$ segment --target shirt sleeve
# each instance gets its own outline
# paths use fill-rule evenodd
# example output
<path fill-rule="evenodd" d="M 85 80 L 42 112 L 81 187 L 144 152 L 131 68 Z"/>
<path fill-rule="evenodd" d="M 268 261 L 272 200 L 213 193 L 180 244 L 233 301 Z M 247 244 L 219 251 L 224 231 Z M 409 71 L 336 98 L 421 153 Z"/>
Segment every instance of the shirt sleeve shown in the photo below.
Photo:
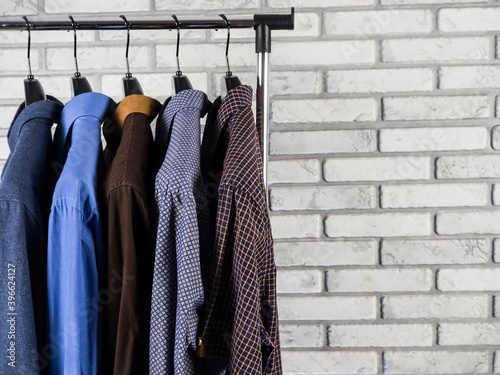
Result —
<path fill-rule="evenodd" d="M 47 270 L 49 321 L 49 338 L 52 352 L 54 356 L 50 364 L 51 374 L 55 375 L 62 374 L 97 374 L 98 352 L 98 280 L 94 241 L 88 227 L 84 223 L 84 218 L 81 212 L 72 207 L 64 205 L 55 205 L 52 210 L 49 221 L 48 260 Z"/>
<path fill-rule="evenodd" d="M 28 256 L 28 247 L 44 240 L 36 233 L 42 233 L 37 223 L 22 203 L 13 201 L 0 201 L 0 264 L 1 268 L 0 295 L 0 332 L 1 336 L 0 345 L 3 357 L 0 369 L 1 374 L 39 374 L 38 357 L 30 275 Z"/>
<path fill-rule="evenodd" d="M 155 208 L 149 206 L 146 197 L 131 186 L 124 186 L 110 192 L 108 198 L 108 216 L 107 283 L 108 297 L 109 303 L 105 307 L 105 326 L 103 361 L 107 373 L 123 374 L 139 374 L 148 373 L 150 312 L 155 243 L 155 226 L 151 217 L 151 211 Z"/>

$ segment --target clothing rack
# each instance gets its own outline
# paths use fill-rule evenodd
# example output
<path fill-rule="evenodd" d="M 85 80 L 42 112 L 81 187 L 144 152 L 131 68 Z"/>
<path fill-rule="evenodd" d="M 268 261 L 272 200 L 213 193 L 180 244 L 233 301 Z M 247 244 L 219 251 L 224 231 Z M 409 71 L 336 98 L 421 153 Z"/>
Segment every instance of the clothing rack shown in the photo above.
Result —
<path fill-rule="evenodd" d="M 266 200 L 267 198 L 267 180 L 269 145 L 269 55 L 271 51 L 271 30 L 294 30 L 294 7 L 289 14 L 256 14 L 251 17 L 227 17 L 231 29 L 242 29 L 253 28 L 255 32 L 255 44 L 257 56 L 257 89 L 260 93 L 257 105 L 262 111 L 262 142 L 264 186 L 266 187 Z M 76 30 L 124 30 L 128 28 L 138 30 L 154 30 L 165 29 L 174 30 L 178 28 L 183 29 L 222 29 L 227 28 L 226 21 L 221 18 L 193 18 L 179 19 L 180 25 L 173 19 L 164 19 L 128 20 L 128 26 L 118 16 L 116 20 L 94 20 L 84 19 L 76 21 Z M 29 20 L 31 30 L 65 30 L 70 31 L 74 30 L 73 24 L 68 20 L 35 21 Z M 26 21 L 22 20 L 0 19 L 0 30 L 27 30 Z"/>

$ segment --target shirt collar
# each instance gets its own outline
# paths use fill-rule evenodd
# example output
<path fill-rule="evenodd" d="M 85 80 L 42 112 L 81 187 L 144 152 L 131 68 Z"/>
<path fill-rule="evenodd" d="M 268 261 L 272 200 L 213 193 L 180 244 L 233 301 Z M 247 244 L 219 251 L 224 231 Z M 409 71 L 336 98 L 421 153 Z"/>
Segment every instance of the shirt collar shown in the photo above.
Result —
<path fill-rule="evenodd" d="M 61 113 L 60 122 L 54 137 L 55 145 L 58 155 L 57 155 L 60 161 L 64 160 L 64 146 L 68 135 L 74 122 L 81 117 L 93 117 L 101 122 L 112 114 L 116 107 L 116 103 L 110 98 L 104 94 L 92 92 L 88 92 L 79 95 L 70 100 L 64 107 Z"/>
<path fill-rule="evenodd" d="M 51 96 L 47 96 L 47 100 L 38 101 L 31 104 L 26 107 L 24 102 L 20 105 L 8 131 L 8 141 L 10 149 L 13 150 L 17 144 L 24 125 L 31 120 L 37 118 L 42 118 L 46 119 L 46 124 L 50 127 L 55 123 L 59 121 L 59 117 L 64 105 L 58 100 Z"/>
<path fill-rule="evenodd" d="M 219 134 L 226 123 L 232 115 L 234 113 L 243 107 L 251 106 L 252 102 L 252 97 L 253 91 L 250 85 L 241 85 L 231 89 L 223 100 L 220 108 L 217 115 L 218 132 Z"/>
<path fill-rule="evenodd" d="M 170 102 L 166 108 L 166 116 L 167 126 L 171 126 L 170 125 L 175 115 L 180 111 L 184 109 L 191 108 L 197 109 L 201 111 L 200 117 L 204 117 L 211 105 L 211 104 L 206 95 L 203 91 L 188 89 L 180 92 L 173 97 Z"/>
<path fill-rule="evenodd" d="M 157 121 L 156 130 L 156 137 L 155 142 L 157 149 L 158 162 L 163 163 L 170 139 L 172 121 L 177 113 L 183 109 L 192 108 L 200 110 L 200 117 L 205 116 L 206 112 L 210 109 L 211 103 L 204 92 L 198 90 L 188 89 L 180 92 L 166 101 L 161 111 Z"/>
<path fill-rule="evenodd" d="M 118 105 L 113 115 L 113 124 L 109 132 L 103 132 L 110 149 L 116 150 L 118 148 L 121 137 L 124 122 L 128 115 L 132 113 L 140 113 L 144 114 L 153 120 L 159 112 L 163 105 L 157 100 L 144 95 L 131 95 L 124 98 Z"/>

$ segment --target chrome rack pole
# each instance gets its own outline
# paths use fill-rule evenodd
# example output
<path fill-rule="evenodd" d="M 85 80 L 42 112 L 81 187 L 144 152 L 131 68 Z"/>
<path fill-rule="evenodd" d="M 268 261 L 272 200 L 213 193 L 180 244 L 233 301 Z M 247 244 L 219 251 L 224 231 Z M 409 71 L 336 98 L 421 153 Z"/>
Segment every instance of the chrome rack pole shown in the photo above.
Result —
<path fill-rule="evenodd" d="M 269 59 L 271 51 L 271 30 L 294 30 L 294 8 L 292 7 L 290 14 L 282 15 L 259 15 L 257 13 L 254 17 L 254 26 L 256 33 L 257 73 L 258 111 L 260 108 L 261 118 L 262 143 L 263 178 L 266 195 L 266 201 L 269 208 L 268 179 L 269 139 L 270 104 L 269 97 L 269 82 L 270 64 Z"/>
<path fill-rule="evenodd" d="M 269 96 L 269 73 L 270 69 L 269 62 L 269 56 L 271 44 L 270 31 L 269 27 L 265 24 L 260 24 L 256 30 L 256 42 L 257 64 L 257 85 L 258 101 L 257 105 L 261 112 L 261 123 L 262 141 L 261 139 L 263 170 L 263 180 L 266 193 L 266 201 L 269 207 L 268 183 L 268 169 L 269 147 L 269 113 L 270 109 Z"/>
<path fill-rule="evenodd" d="M 117 19 L 101 19 L 95 20 L 82 18 L 78 20 L 77 30 L 126 30 L 127 26 L 117 16 Z M 133 20 L 129 19 L 130 29 L 134 30 L 177 29 L 175 21 L 169 18 L 149 18 L 147 19 L 141 19 Z M 181 29 L 226 29 L 226 22 L 221 18 L 216 19 L 202 18 L 187 18 L 182 20 L 181 25 Z M 32 21 L 30 18 L 30 24 L 32 24 L 32 30 L 65 30 L 72 31 L 74 26 L 67 20 L 39 20 Z M 0 30 L 26 30 L 26 24 L 24 20 L 17 20 L 10 17 L 5 19 L 0 18 Z M 231 23 L 231 28 L 254 28 L 254 22 L 251 16 L 249 17 L 227 17 Z"/>

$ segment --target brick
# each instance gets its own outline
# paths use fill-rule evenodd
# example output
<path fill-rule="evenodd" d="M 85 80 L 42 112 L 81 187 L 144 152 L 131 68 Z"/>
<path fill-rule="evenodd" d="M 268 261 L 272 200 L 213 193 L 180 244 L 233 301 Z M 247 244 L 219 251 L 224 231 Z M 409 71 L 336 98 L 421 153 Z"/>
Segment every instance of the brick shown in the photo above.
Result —
<path fill-rule="evenodd" d="M 412 296 L 387 296 L 382 298 L 382 315 L 384 319 L 431 319 L 438 318 L 442 319 L 457 318 L 482 318 L 486 319 L 488 316 L 488 295 L 469 295 L 465 296 L 447 295 L 414 295 Z"/>
<path fill-rule="evenodd" d="M 28 75 L 28 65 L 26 57 L 26 49 L 1 48 L 0 51 L 0 65 L 2 68 L 2 73 L 19 72 L 24 72 Z M 39 49 L 35 48 L 31 48 L 31 67 L 35 76 L 40 69 L 40 53 Z"/>
<path fill-rule="evenodd" d="M 311 237 L 316 238 L 321 236 L 322 230 L 322 221 L 320 215 L 284 215 L 280 216 L 272 216 L 271 221 L 273 233 L 273 237 L 276 239 L 281 238 L 302 238 Z"/>
<path fill-rule="evenodd" d="M 124 48 L 108 46 L 105 47 L 98 46 L 78 47 L 78 63 L 81 74 L 85 76 L 85 70 L 99 71 L 102 70 L 119 70 L 125 73 L 126 69 L 126 63 L 124 55 Z M 73 48 L 67 47 L 61 48 L 47 47 L 47 70 L 69 70 L 73 71 L 75 68 L 73 54 Z M 134 69 L 149 68 L 150 64 L 149 53 L 149 46 L 131 46 L 129 54 L 130 68 Z"/>
<path fill-rule="evenodd" d="M 36 32 L 31 33 L 31 46 L 33 52 L 33 47 L 49 44 L 55 44 L 59 45 L 65 43 L 72 45 L 74 38 L 73 33 L 69 33 L 58 31 L 48 31 L 44 30 L 43 32 Z M 27 44 L 27 33 L 23 32 L 14 32 L 6 30 L 4 31 L 0 31 L 0 44 L 20 46 L 19 45 L 23 46 Z M 78 44 L 79 46 L 94 41 L 94 33 L 85 30 L 77 31 Z M 122 34 L 121 40 L 124 40 L 123 32 Z M 27 53 L 24 50 L 24 55 Z"/>
<path fill-rule="evenodd" d="M 488 8 L 471 8 L 441 9 L 438 13 L 438 27 L 440 31 L 449 32 L 455 32 L 478 31 L 484 32 L 489 31 L 498 31 L 500 28 L 497 21 L 500 16 L 500 9 L 493 7 Z"/>
<path fill-rule="evenodd" d="M 276 242 L 274 245 L 275 255 L 275 259 L 277 266 L 327 266 L 350 265 L 374 265 L 378 262 L 377 241 L 367 240 L 369 241 L 350 241 L 306 242 Z"/>
<path fill-rule="evenodd" d="M 488 96 L 433 96 L 431 97 L 391 97 L 383 99 L 383 120 L 439 120 L 487 118 L 490 114 Z"/>
<path fill-rule="evenodd" d="M 325 335 L 323 325 L 309 325 L 287 324 L 280 324 L 279 328 L 280 334 L 280 344 L 282 348 L 297 348 L 316 347 L 314 348 L 322 347 L 325 340 Z"/>
<path fill-rule="evenodd" d="M 172 95 L 172 73 L 133 73 L 133 76 L 137 78 L 145 92 L 146 95 L 153 97 L 163 102 L 168 96 Z M 126 75 L 124 74 L 106 74 L 102 75 L 102 91 L 108 95 L 118 100 L 124 97 L 122 78 Z M 208 87 L 208 78 L 206 73 L 191 73 L 187 74 L 194 89 L 200 90 L 207 93 Z"/>
<path fill-rule="evenodd" d="M 405 5 L 418 4 L 416 5 L 425 4 L 444 4 L 451 3 L 455 4 L 464 3 L 484 3 L 489 1 L 487 0 L 381 0 L 381 5 Z"/>
<path fill-rule="evenodd" d="M 46 13 L 62 13 L 66 14 L 83 13 L 103 13 L 107 12 L 110 13 L 119 11 L 122 12 L 131 12 L 150 11 L 150 2 L 138 0 L 109 0 L 105 1 L 97 0 L 87 0 L 83 2 L 77 1 L 45 0 L 44 3 L 45 4 L 44 9 Z M 78 18 L 76 16 L 74 20 L 78 22 Z"/>
<path fill-rule="evenodd" d="M 436 230 L 438 234 L 446 235 L 455 234 L 475 233 L 479 234 L 500 233 L 500 212 L 494 211 L 449 211 L 445 212 L 439 212 L 436 216 Z"/>
<path fill-rule="evenodd" d="M 480 239 L 461 239 L 459 240 L 383 240 L 381 244 L 381 263 L 384 265 L 407 265 L 430 264 L 477 264 L 486 263 L 488 259 L 488 250 L 486 240 Z"/>
<path fill-rule="evenodd" d="M 500 373 L 500 351 L 496 351 L 494 354 L 494 358 L 493 369 L 494 373 L 496 374 Z"/>
<path fill-rule="evenodd" d="M 424 213 L 383 213 L 381 214 L 355 214 L 333 215 L 328 216 L 325 221 L 325 231 L 328 237 L 386 237 L 409 236 L 421 236 L 430 235 L 432 231 L 432 218 L 430 214 Z"/>
<path fill-rule="evenodd" d="M 353 98 L 351 99 L 312 99 L 290 100 L 274 100 L 272 103 L 272 121 L 279 123 L 342 122 L 356 122 L 375 121 L 377 116 L 377 104 L 375 100 L 370 98 L 362 99 Z"/>
<path fill-rule="evenodd" d="M 287 374 L 304 374 L 308 373 L 323 374 L 373 374 L 377 373 L 378 363 L 378 353 L 374 352 L 360 352 L 362 351 L 350 352 L 344 351 L 340 352 L 328 351 L 305 351 L 301 352 L 295 351 L 284 351 L 282 354 L 283 372 Z"/>
<path fill-rule="evenodd" d="M 435 38 L 404 38 L 383 40 L 381 45 L 382 51 L 382 62 L 441 62 L 464 61 L 484 61 L 489 59 L 489 39 L 486 37 L 458 37 L 452 38 L 439 37 Z"/>
<path fill-rule="evenodd" d="M 375 208 L 377 203 L 377 193 L 374 186 L 319 186 L 315 187 L 273 187 L 270 191 L 270 205 L 272 210 L 323 210 L 346 209 L 366 209 Z"/>
<path fill-rule="evenodd" d="M 10 150 L 8 145 L 7 138 L 6 136 L 0 136 L 0 160 L 6 160 L 8 157 L 10 153 Z"/>
<path fill-rule="evenodd" d="M 487 147 L 488 132 L 486 128 L 473 126 L 475 127 L 432 127 L 393 129 L 381 129 L 379 132 L 379 149 L 383 152 L 402 152 L 425 151 L 440 151 L 463 150 L 479 150 Z"/>
<path fill-rule="evenodd" d="M 431 346 L 433 341 L 433 326 L 430 324 L 337 324 L 330 325 L 328 334 L 329 340 L 329 346 L 334 347 L 410 347 L 416 346 L 417 347 Z"/>
<path fill-rule="evenodd" d="M 415 157 L 367 157 L 326 159 L 324 166 L 324 176 L 326 181 L 377 181 L 400 180 L 412 180 L 429 179 L 431 175 L 430 159 L 427 157 Z"/>
<path fill-rule="evenodd" d="M 177 39 L 177 33 L 170 30 L 134 30 L 130 32 L 131 46 L 135 41 L 139 42 L 150 41 L 157 42 L 155 41 L 168 40 L 173 41 Z M 99 40 L 104 41 L 113 41 L 125 43 L 127 35 L 123 30 L 106 30 L 102 31 L 99 31 Z M 181 36 L 182 41 L 187 40 L 195 40 L 200 41 L 205 39 L 205 30 L 188 30 L 182 29 Z M 79 43 L 80 39 L 78 39 Z"/>
<path fill-rule="evenodd" d="M 336 130 L 334 131 L 313 131 L 291 132 L 272 132 L 270 136 L 270 153 L 274 155 L 281 154 L 310 154 L 333 153 L 344 153 L 371 152 L 375 150 L 376 146 L 376 136 L 374 131 L 370 130 Z"/>
<path fill-rule="evenodd" d="M 500 205 L 500 185 L 496 184 L 493 185 L 493 189 L 492 200 L 494 205 Z"/>
<path fill-rule="evenodd" d="M 400 208 L 423 207 L 448 207 L 471 206 L 485 206 L 489 200 L 489 188 L 487 184 L 481 183 L 457 184 L 444 183 L 440 184 L 425 184 L 403 185 L 386 185 L 381 187 L 381 208 Z"/>
<path fill-rule="evenodd" d="M 294 22 L 294 26 L 293 35 L 291 35 L 289 30 L 279 30 L 273 31 L 272 37 L 274 41 L 276 37 L 277 38 L 288 38 L 292 36 L 295 38 L 300 37 L 315 37 L 320 35 L 320 16 L 316 13 L 306 13 L 301 12 L 295 13 Z M 251 37 L 255 37 L 255 32 L 252 32 Z"/>
<path fill-rule="evenodd" d="M 494 239 L 493 242 L 493 258 L 494 262 L 499 263 L 500 261 L 500 239 Z"/>
<path fill-rule="evenodd" d="M 365 297 L 311 297 L 278 297 L 279 316 L 281 321 L 292 320 L 346 320 L 375 319 L 377 312 L 377 298 L 373 296 Z"/>
<path fill-rule="evenodd" d="M 14 100 L 19 99 L 17 100 L 23 101 L 25 97 L 23 80 L 27 77 L 25 76 L 16 76 L 18 77 L 10 76 L 0 77 L 0 87 L 2 87 L 2 90 L 0 90 L 0 99 Z"/>
<path fill-rule="evenodd" d="M 361 64 L 372 64 L 376 61 L 375 52 L 375 43 L 371 40 L 338 40 L 328 41 L 289 42 L 281 42 L 273 43 L 272 50 L 273 57 L 270 61 L 272 65 L 283 66 L 319 65 L 323 66 Z M 233 45 L 231 50 L 232 57 L 234 54 Z M 250 51 L 254 52 L 253 42 Z"/>
<path fill-rule="evenodd" d="M 456 66 L 452 67 L 441 67 L 439 71 L 439 89 L 453 89 L 476 88 L 495 88 L 500 87 L 500 67 L 496 66 Z"/>
<path fill-rule="evenodd" d="M 221 67 L 226 66 L 225 55 L 225 43 L 205 43 L 201 44 L 198 43 L 194 44 L 181 44 L 179 53 L 181 69 L 189 67 L 204 68 L 211 68 L 219 66 Z M 253 43 L 232 43 L 230 51 L 231 55 L 230 60 L 231 67 L 242 66 L 255 66 L 256 62 L 255 48 Z M 176 48 L 176 44 L 160 44 L 155 47 L 156 66 L 160 68 L 168 68 L 175 72 L 177 65 L 175 56 Z"/>
<path fill-rule="evenodd" d="M 324 275 L 322 271 L 316 270 L 279 270 L 277 274 L 277 293 L 318 293 L 322 292 Z"/>
<path fill-rule="evenodd" d="M 268 180 L 270 184 L 277 183 L 296 183 L 319 182 L 321 178 L 321 165 L 318 159 L 300 159 L 298 160 L 292 160 L 270 161 L 268 165 Z"/>
<path fill-rule="evenodd" d="M 445 268 L 438 270 L 437 277 L 437 286 L 439 290 L 446 291 L 493 291 L 500 290 L 500 286 L 498 282 L 500 275 L 500 269 L 496 268 L 490 268 L 482 267 L 480 268 Z"/>
<path fill-rule="evenodd" d="M 500 155 L 489 154 L 491 155 L 474 155 L 452 156 L 445 156 L 437 158 L 436 167 L 436 174 L 438 178 L 493 178 L 500 177 Z"/>
<path fill-rule="evenodd" d="M 319 7 L 323 8 L 330 7 L 348 7 L 365 6 L 369 6 L 374 4 L 374 0 L 268 0 L 268 6 L 278 8 L 288 8 L 292 6 L 305 8 L 314 7 Z"/>
<path fill-rule="evenodd" d="M 64 102 L 69 101 L 72 96 L 72 87 L 70 77 L 73 75 L 70 73 L 66 75 L 44 75 L 38 77 L 47 95 L 51 95 L 56 97 L 60 100 Z M 82 73 L 87 79 L 92 88 L 93 87 L 95 91 L 97 87 L 96 83 L 97 83 L 96 77 L 91 74 Z"/>
<path fill-rule="evenodd" d="M 270 76 L 269 89 L 270 95 L 307 94 L 319 94 L 321 91 L 321 86 L 322 80 L 320 72 L 314 71 L 271 71 Z M 254 86 L 254 82 L 256 81 L 256 76 L 254 72 L 248 73 L 233 72 L 233 74 L 238 76 L 242 83 Z M 214 92 L 214 96 L 220 95 L 221 91 L 221 80 L 224 75 L 222 74 L 215 74 L 213 82 Z"/>
<path fill-rule="evenodd" d="M 14 117 L 18 109 L 18 106 L 2 105 L 0 105 L 0 119 L 3 119 L 0 123 L 0 129 L 7 129 L 9 128 Z"/>
<path fill-rule="evenodd" d="M 434 282 L 432 269 L 392 269 L 335 269 L 327 271 L 327 288 L 329 292 L 374 292 L 381 291 L 385 292 L 392 291 L 429 291 L 433 286 Z"/>
<path fill-rule="evenodd" d="M 492 138 L 492 147 L 496 150 L 500 150 L 500 126 L 496 126 L 492 128 L 491 136 Z"/>
<path fill-rule="evenodd" d="M 427 10 L 383 10 L 381 11 L 331 12 L 326 12 L 324 16 L 325 32 L 328 35 L 381 35 L 397 33 L 430 33 L 433 29 L 433 16 L 431 11 Z"/>
<path fill-rule="evenodd" d="M 412 350 L 411 352 L 393 351 L 395 352 L 384 352 L 385 373 L 390 374 L 466 374 L 488 373 L 489 364 L 489 355 L 488 351 L 455 351 L 451 352 L 447 351 L 416 351 Z"/>
<path fill-rule="evenodd" d="M 329 71 L 327 74 L 327 92 L 332 93 L 355 93 L 378 92 L 396 92 L 431 91 L 433 88 L 433 74 L 431 69 L 427 68 L 410 68 L 408 69 L 375 69 L 339 70 Z"/>
<path fill-rule="evenodd" d="M 154 8 L 157 10 L 164 10 L 168 11 L 173 10 L 206 10 L 229 9 L 255 9 L 260 7 L 261 1 L 259 0 L 236 0 L 228 3 L 222 0 L 211 0 L 207 1 L 197 0 L 191 0 L 180 2 L 173 0 L 154 0 Z"/>
<path fill-rule="evenodd" d="M 498 345 L 498 338 L 500 335 L 500 323 L 440 323 L 438 331 L 438 345 Z"/>
<path fill-rule="evenodd" d="M 495 318 L 499 318 L 500 316 L 500 297 L 499 295 L 495 295 L 494 297 L 493 295 L 493 315 Z"/>
<path fill-rule="evenodd" d="M 3 1 L 0 10 L 0 16 L 10 16 L 19 15 L 24 16 L 34 15 L 38 13 L 38 0 L 25 0 L 23 1 Z"/>

